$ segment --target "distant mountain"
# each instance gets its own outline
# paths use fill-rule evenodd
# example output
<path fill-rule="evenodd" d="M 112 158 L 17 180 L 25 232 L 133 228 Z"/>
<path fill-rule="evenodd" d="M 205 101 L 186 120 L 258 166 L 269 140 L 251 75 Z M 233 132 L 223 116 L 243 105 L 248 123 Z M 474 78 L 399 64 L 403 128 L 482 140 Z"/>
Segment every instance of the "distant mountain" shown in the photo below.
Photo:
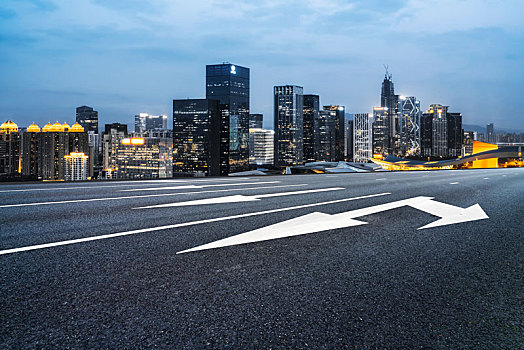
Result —
<path fill-rule="evenodd" d="M 463 130 L 468 131 L 474 131 L 474 132 L 486 134 L 486 126 L 481 126 L 469 124 L 463 124 L 462 126 Z M 516 129 L 498 128 L 495 124 L 494 128 L 496 133 L 520 133 L 524 132 L 524 130 L 520 129 Z"/>

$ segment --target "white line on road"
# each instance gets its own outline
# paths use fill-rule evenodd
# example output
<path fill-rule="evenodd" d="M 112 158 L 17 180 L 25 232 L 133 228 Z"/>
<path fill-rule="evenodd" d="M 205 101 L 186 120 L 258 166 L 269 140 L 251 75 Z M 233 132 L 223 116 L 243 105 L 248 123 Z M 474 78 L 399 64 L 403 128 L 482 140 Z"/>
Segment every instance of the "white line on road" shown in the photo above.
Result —
<path fill-rule="evenodd" d="M 318 206 L 338 203 L 357 200 L 383 196 L 391 194 L 392 193 L 384 192 L 386 193 L 381 193 L 355 197 L 323 202 L 290 207 L 263 211 L 216 218 L 195 221 L 155 227 L 122 232 L 102 235 L 63 241 L 16 248 L 8 249 L 0 251 L 0 255 L 12 254 L 21 252 L 41 249 L 93 241 L 119 237 L 143 233 L 190 226 L 201 224 L 223 221 L 247 217 L 256 216 L 299 209 Z"/>
<path fill-rule="evenodd" d="M 60 201 L 41 202 L 31 203 L 10 204 L 6 205 L 0 205 L 0 208 L 20 207 L 31 206 L 61 204 L 98 201 L 121 200 L 138 198 L 159 197 L 163 197 L 181 195 L 195 194 L 204 193 L 227 192 L 238 191 L 251 190 L 281 188 L 296 187 L 301 186 L 305 186 L 308 184 L 296 184 L 292 185 L 266 186 L 257 187 L 241 188 L 232 189 L 216 190 L 195 191 L 189 192 L 183 192 L 162 194 L 140 195 L 132 196 L 114 197 L 83 199 Z"/>
<path fill-rule="evenodd" d="M 39 188 L 17 189 L 6 190 L 0 191 L 0 193 L 19 192 L 44 191 L 70 190 L 85 189 L 113 188 L 116 187 L 130 187 L 144 185 L 149 185 L 153 183 L 180 183 L 203 182 L 210 182 L 229 181 L 250 180 L 257 181 L 260 179 L 248 178 L 237 178 L 233 179 L 211 179 L 207 180 L 203 179 L 193 180 L 145 180 L 130 182 L 123 182 L 121 181 L 115 182 L 111 185 L 100 185 L 100 183 L 94 183 L 90 186 L 74 186 L 58 187 L 54 187 L 43 185 L 41 186 L 47 188 Z M 10 184 L 5 186 L 11 186 Z"/>
<path fill-rule="evenodd" d="M 304 194 L 315 193 L 330 191 L 344 190 L 346 188 L 340 187 L 336 187 L 334 188 L 327 188 L 304 190 L 300 191 L 286 192 L 281 192 L 257 195 L 245 196 L 247 195 L 239 195 L 219 197 L 210 198 L 188 201 L 179 202 L 148 206 L 140 207 L 133 209 L 148 209 L 155 208 L 178 207 L 187 206 L 204 205 L 215 204 L 236 203 L 243 202 L 258 201 L 262 198 L 267 198 L 285 196 Z"/>
<path fill-rule="evenodd" d="M 256 184 L 265 184 L 280 183 L 280 181 L 267 181 L 265 182 L 258 182 L 254 183 L 252 182 L 244 183 L 246 182 L 240 183 L 227 183 L 221 184 L 199 185 L 188 185 L 176 186 L 164 187 L 142 188 L 128 189 L 124 190 L 120 190 L 121 192 L 150 191 L 172 190 L 187 189 L 195 189 L 211 187 L 237 186 L 249 185 Z"/>
<path fill-rule="evenodd" d="M 458 182 L 454 182 L 450 183 L 450 185 L 456 185 L 460 183 Z"/>
<path fill-rule="evenodd" d="M 379 181 L 386 180 L 386 178 L 378 178 L 375 180 Z"/>

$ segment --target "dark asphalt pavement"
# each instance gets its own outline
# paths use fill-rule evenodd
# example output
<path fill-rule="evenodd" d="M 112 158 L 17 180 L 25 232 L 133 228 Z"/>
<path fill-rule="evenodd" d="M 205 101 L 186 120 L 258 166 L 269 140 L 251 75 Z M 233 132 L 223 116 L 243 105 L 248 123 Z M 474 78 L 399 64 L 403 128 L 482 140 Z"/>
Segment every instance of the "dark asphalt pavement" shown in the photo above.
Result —
<path fill-rule="evenodd" d="M 247 178 L 176 179 L 160 181 L 80 183 L 0 184 L 0 348 L 103 348 L 107 349 L 142 348 L 193 349 L 199 348 L 264 349 L 294 348 L 411 349 L 524 349 L 523 259 L 524 245 L 524 169 L 492 169 L 480 170 L 277 176 Z M 436 201 L 463 208 L 478 204 L 490 218 L 418 230 L 438 218 L 409 205 L 356 218 L 366 224 L 253 243 L 179 254 L 185 250 L 315 212 L 331 215 L 421 196 L 433 197 Z M 246 202 L 135 209 L 140 207 L 226 196 L 251 196 L 323 189 L 325 191 L 269 196 Z M 371 195 L 379 196 L 350 200 L 345 199 Z"/>

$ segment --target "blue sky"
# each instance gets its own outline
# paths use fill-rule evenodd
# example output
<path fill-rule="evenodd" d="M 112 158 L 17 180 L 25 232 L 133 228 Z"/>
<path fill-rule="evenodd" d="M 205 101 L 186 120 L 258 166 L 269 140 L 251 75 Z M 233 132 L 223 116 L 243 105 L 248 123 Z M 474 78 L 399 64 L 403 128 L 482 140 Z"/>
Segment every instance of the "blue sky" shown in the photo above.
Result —
<path fill-rule="evenodd" d="M 33 121 L 43 124 L 49 121 L 73 122 L 75 106 L 86 104 L 99 110 L 101 124 L 115 121 L 132 124 L 134 113 L 171 114 L 173 98 L 200 98 L 205 96 L 205 65 L 227 61 L 251 68 L 251 111 L 264 113 L 265 126 L 272 126 L 272 86 L 282 84 L 297 84 L 303 86 L 306 93 L 320 93 L 322 104 L 344 104 L 350 113 L 367 112 L 380 103 L 380 86 L 384 73 L 383 64 L 389 64 L 397 94 L 418 96 L 424 109 L 433 103 L 450 105 L 450 111 L 462 112 L 465 123 L 483 125 L 494 121 L 495 127 L 524 129 L 523 103 L 524 83 L 524 0 L 464 0 L 353 1 L 335 0 L 192 0 L 126 0 L 1 0 L 0 8 L 0 120 L 11 119 L 25 127 Z"/>

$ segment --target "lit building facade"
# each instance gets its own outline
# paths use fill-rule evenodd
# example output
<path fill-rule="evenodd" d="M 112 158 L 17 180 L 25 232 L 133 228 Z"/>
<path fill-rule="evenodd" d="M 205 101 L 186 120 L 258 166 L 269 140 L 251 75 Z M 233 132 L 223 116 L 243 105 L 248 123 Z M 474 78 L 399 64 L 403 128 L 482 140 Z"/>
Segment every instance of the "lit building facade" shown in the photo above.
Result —
<path fill-rule="evenodd" d="M 211 99 L 218 100 L 220 104 L 221 115 L 220 128 L 221 133 L 220 154 L 227 155 L 228 161 L 228 168 L 226 174 L 240 171 L 247 170 L 249 166 L 249 130 L 250 108 L 250 72 L 249 68 L 227 63 L 223 64 L 211 65 L 206 65 L 206 98 Z"/>
<path fill-rule="evenodd" d="M 287 85 L 283 86 L 274 86 L 274 120 L 275 142 L 274 157 L 275 165 L 282 167 L 300 164 L 303 162 L 303 88 L 299 86 Z"/>
<path fill-rule="evenodd" d="M 65 169 L 65 181 L 78 181 L 87 180 L 89 173 L 89 156 L 87 156 L 83 153 L 72 152 L 68 155 L 64 155 Z"/>
<path fill-rule="evenodd" d="M 323 106 L 323 110 L 331 112 L 331 113 L 334 118 L 334 152 L 332 158 L 333 161 L 344 161 L 346 156 L 345 151 L 346 134 L 345 111 L 345 106 L 337 105 L 331 105 L 327 106 Z"/>
<path fill-rule="evenodd" d="M 98 112 L 91 107 L 87 106 L 81 106 L 76 108 L 76 122 L 82 126 L 86 132 L 92 131 L 98 135 Z"/>
<path fill-rule="evenodd" d="M 102 135 L 102 164 L 103 172 L 108 179 L 113 178 L 113 175 L 116 175 L 115 171 L 117 170 L 117 158 L 118 150 L 120 147 L 121 142 L 124 138 L 128 137 L 128 132 L 127 125 L 116 123 L 111 124 L 106 124 L 104 133 Z"/>
<path fill-rule="evenodd" d="M 462 141 L 463 137 L 462 124 L 462 114 L 448 112 L 449 107 L 438 104 L 432 104 L 427 112 L 423 113 L 421 119 L 421 152 L 423 157 L 436 158 L 452 158 L 460 156 L 462 152 Z"/>
<path fill-rule="evenodd" d="M 116 177 L 114 172 L 111 177 L 121 179 L 149 179 L 168 178 L 172 177 L 173 166 L 172 159 L 173 150 L 172 145 L 173 140 L 170 138 L 144 137 L 135 137 L 131 138 L 125 138 L 120 141 L 120 146 L 117 150 L 116 159 Z"/>
<path fill-rule="evenodd" d="M 317 134 L 319 119 L 320 100 L 318 95 L 313 95 L 309 94 L 303 96 L 303 162 L 312 162 L 316 161 L 316 155 L 315 151 L 318 147 L 318 139 Z"/>
<path fill-rule="evenodd" d="M 374 107 L 373 110 L 372 140 L 373 148 L 373 154 L 377 155 L 386 156 L 390 153 L 390 126 L 389 107 Z"/>
<path fill-rule="evenodd" d="M 266 164 L 274 164 L 274 131 L 265 129 L 257 128 L 249 129 L 249 139 L 250 161 L 251 164 L 261 165 Z"/>
<path fill-rule="evenodd" d="M 353 162 L 368 162 L 372 157 L 372 123 L 373 117 L 368 113 L 358 113 L 354 114 L 353 125 Z"/>
<path fill-rule="evenodd" d="M 420 103 L 414 96 L 408 97 L 399 96 L 399 101 L 398 114 L 400 122 L 400 156 L 418 156 L 420 153 L 420 120 L 421 116 Z"/>
<path fill-rule="evenodd" d="M 354 127 L 354 123 L 353 119 L 351 119 L 347 121 L 347 154 L 346 158 L 348 162 L 353 160 L 353 152 L 354 154 L 353 147 L 353 140 L 354 134 L 353 136 L 354 130 L 353 132 Z"/>
<path fill-rule="evenodd" d="M 147 113 L 140 113 L 137 115 L 135 115 L 135 133 L 139 134 L 151 130 L 167 130 L 167 124 L 168 116 L 164 115 L 151 115 Z"/>
<path fill-rule="evenodd" d="M 496 137 L 493 123 L 489 123 L 491 124 L 487 124 L 486 129 L 486 142 L 491 143 L 496 143 Z"/>
<path fill-rule="evenodd" d="M 7 121 L 0 125 L 0 177 L 13 177 L 21 175 L 21 139 L 17 124 L 8 119 Z"/>
<path fill-rule="evenodd" d="M 315 161 L 321 161 L 330 162 L 335 161 L 336 157 L 336 111 L 328 110 L 323 110 L 319 111 L 319 116 L 315 131 L 316 140 L 315 157 Z"/>
<path fill-rule="evenodd" d="M 173 101 L 173 175 L 211 176 L 223 176 L 229 174 L 230 166 L 229 147 L 223 147 L 221 141 L 229 140 L 229 136 L 221 127 L 224 120 L 219 101 L 214 99 L 187 99 Z"/>
<path fill-rule="evenodd" d="M 38 158 L 39 142 L 41 129 L 33 122 L 22 135 L 22 175 L 25 177 L 29 177 L 37 179 L 39 175 L 39 170 L 38 166 L 39 162 Z"/>

